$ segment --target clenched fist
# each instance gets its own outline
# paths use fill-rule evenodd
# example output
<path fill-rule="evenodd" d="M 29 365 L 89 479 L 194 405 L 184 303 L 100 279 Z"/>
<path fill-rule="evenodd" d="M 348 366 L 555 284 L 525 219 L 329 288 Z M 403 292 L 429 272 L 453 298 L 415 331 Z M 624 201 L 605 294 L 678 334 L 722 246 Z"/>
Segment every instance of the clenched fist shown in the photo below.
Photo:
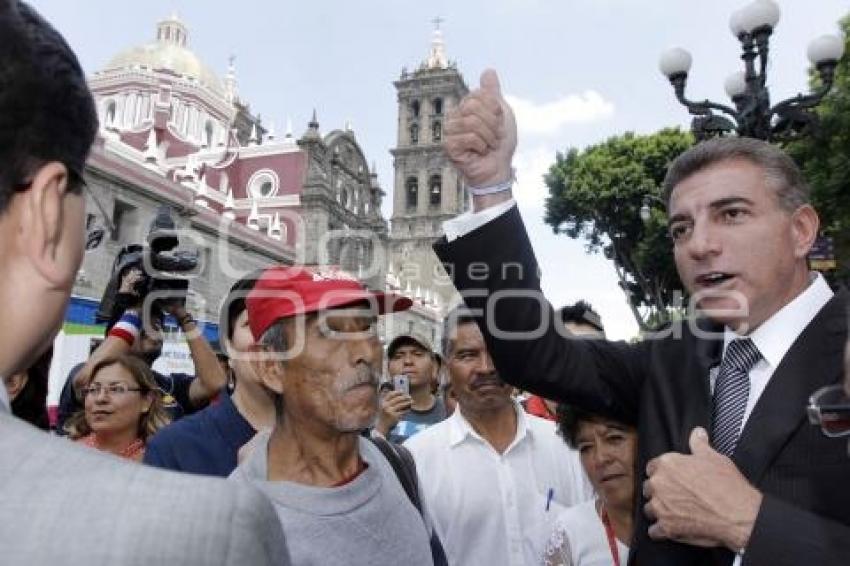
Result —
<path fill-rule="evenodd" d="M 512 110 L 502 96 L 499 80 L 495 70 L 487 69 L 481 75 L 479 88 L 467 95 L 448 115 L 444 131 L 444 149 L 449 159 L 465 178 L 468 184 L 474 187 L 488 187 L 508 180 L 512 177 L 511 162 L 517 143 L 516 123 Z"/>

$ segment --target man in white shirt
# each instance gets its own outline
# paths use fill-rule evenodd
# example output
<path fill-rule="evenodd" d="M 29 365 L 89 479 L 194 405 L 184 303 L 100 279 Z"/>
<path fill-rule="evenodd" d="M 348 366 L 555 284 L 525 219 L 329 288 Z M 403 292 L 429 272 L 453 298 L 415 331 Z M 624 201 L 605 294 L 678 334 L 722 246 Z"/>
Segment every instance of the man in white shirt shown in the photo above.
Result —
<path fill-rule="evenodd" d="M 569 340 L 553 323 L 552 309 L 540 292 L 539 268 L 512 195 L 511 162 L 516 145 L 516 124 L 493 70 L 483 73 L 480 88 L 466 97 L 446 123 L 444 145 L 448 156 L 464 175 L 473 196 L 473 214 L 445 223 L 445 238 L 433 246 L 469 307 L 474 309 L 497 368 L 516 385 L 537 394 L 621 419 L 638 421 L 641 492 L 630 563 L 659 565 L 800 564 L 845 564 L 850 553 L 850 466 L 842 442 L 827 438 L 806 422 L 806 404 L 813 391 L 839 381 L 847 332 L 847 292 L 834 295 L 820 275 L 809 271 L 806 257 L 818 233 L 819 219 L 809 200 L 809 189 L 798 167 L 779 148 L 758 140 L 732 137 L 706 141 L 685 152 L 670 165 L 664 183 L 673 251 L 679 275 L 700 315 L 677 322 L 660 334 L 636 344 Z"/>
<path fill-rule="evenodd" d="M 416 462 L 422 493 L 450 563 L 459 566 L 531 565 L 539 563 L 554 520 L 562 508 L 587 500 L 592 494 L 577 455 L 558 437 L 553 423 L 525 413 L 511 397 L 512 387 L 500 379 L 472 314 L 460 307 L 446 316 L 443 336 L 446 367 L 459 406 L 450 418 L 419 433 L 404 444 L 412 453 Z"/>

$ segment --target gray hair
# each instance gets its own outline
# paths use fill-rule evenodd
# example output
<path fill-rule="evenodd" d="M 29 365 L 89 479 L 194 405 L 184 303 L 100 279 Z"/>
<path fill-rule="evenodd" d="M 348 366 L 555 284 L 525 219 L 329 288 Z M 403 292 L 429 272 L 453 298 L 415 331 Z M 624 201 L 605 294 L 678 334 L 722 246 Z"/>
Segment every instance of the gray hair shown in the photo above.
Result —
<path fill-rule="evenodd" d="M 286 324 L 285 319 L 278 319 L 270 326 L 266 330 L 257 341 L 258 345 L 269 350 L 280 353 L 284 352 L 288 349 L 288 345 L 285 328 Z M 267 390 L 272 397 L 277 420 L 281 421 L 283 417 L 284 401 L 284 396 L 273 391 Z"/>
<path fill-rule="evenodd" d="M 668 170 L 662 186 L 662 194 L 668 206 L 675 187 L 692 175 L 710 166 L 723 161 L 734 160 L 746 160 L 764 169 L 767 184 L 774 186 L 779 205 L 789 213 L 810 202 L 810 189 L 797 165 L 788 155 L 779 148 L 762 140 L 745 137 L 717 137 L 700 143 L 687 150 L 674 160 Z"/>
<path fill-rule="evenodd" d="M 441 349 L 444 359 L 448 362 L 452 350 L 454 337 L 457 329 L 460 325 L 471 323 L 477 323 L 477 318 L 473 315 L 473 311 L 464 305 L 460 304 L 452 309 L 446 316 L 443 321 Z"/>

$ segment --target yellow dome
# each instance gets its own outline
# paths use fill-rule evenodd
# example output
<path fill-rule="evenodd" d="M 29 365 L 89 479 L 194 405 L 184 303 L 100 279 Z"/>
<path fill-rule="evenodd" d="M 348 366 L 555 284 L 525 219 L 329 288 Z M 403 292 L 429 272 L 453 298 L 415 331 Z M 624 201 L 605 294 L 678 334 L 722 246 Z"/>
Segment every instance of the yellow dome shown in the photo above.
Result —
<path fill-rule="evenodd" d="M 194 79 L 220 96 L 224 97 L 224 89 L 222 81 L 213 70 L 208 67 L 190 50 L 186 47 L 188 33 L 185 27 L 176 16 L 158 23 L 157 40 L 151 43 L 124 51 L 113 57 L 105 67 L 103 71 L 131 68 L 139 66 L 146 67 L 151 70 L 168 69 L 176 74 Z"/>

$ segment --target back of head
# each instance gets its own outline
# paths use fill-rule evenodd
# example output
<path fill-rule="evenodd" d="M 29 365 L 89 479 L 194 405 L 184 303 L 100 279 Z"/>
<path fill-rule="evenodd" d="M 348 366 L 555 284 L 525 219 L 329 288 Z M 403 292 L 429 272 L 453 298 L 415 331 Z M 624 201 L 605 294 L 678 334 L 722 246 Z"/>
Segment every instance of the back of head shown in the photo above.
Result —
<path fill-rule="evenodd" d="M 97 131 L 97 117 L 94 103 L 78 60 L 61 35 L 30 6 L 16 0 L 0 0 L 0 117 L 0 213 L 4 212 L 14 191 L 40 164 L 55 161 L 63 163 L 73 175 L 81 176 L 88 153 Z"/>

